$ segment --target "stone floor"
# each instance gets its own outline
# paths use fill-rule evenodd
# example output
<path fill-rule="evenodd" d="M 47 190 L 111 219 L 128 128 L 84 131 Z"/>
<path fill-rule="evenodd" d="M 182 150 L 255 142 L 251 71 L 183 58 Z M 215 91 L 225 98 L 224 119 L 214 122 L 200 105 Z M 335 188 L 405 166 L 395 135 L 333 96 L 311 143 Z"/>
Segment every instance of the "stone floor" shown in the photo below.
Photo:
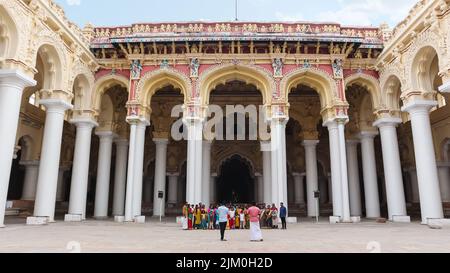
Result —
<path fill-rule="evenodd" d="M 249 231 L 227 231 L 228 242 L 219 242 L 218 237 L 218 231 L 183 231 L 175 222 L 175 218 L 166 219 L 167 222 L 160 223 L 154 219 L 148 220 L 146 224 L 119 224 L 109 221 L 89 221 L 82 223 L 69 223 L 59 222 L 46 226 L 24 226 L 23 219 L 7 217 L 7 227 L 0 230 L 0 252 L 22 252 L 31 253 L 36 252 L 43 253 L 54 252 L 58 253 L 75 252 L 105 252 L 109 253 L 124 252 L 143 252 L 147 253 L 160 252 L 194 253 L 203 252 L 215 253 L 220 252 L 244 253 L 291 252 L 297 253 L 312 252 L 338 253 L 343 252 L 359 253 L 378 252 L 441 252 L 450 253 L 450 229 L 433 230 L 417 222 L 409 224 L 378 224 L 374 222 L 365 222 L 357 224 L 349 224 L 329 225 L 324 218 L 318 225 L 308 219 L 302 219 L 301 223 L 289 226 L 288 231 L 274 230 L 263 230 L 265 242 L 259 243 L 249 243 Z"/>

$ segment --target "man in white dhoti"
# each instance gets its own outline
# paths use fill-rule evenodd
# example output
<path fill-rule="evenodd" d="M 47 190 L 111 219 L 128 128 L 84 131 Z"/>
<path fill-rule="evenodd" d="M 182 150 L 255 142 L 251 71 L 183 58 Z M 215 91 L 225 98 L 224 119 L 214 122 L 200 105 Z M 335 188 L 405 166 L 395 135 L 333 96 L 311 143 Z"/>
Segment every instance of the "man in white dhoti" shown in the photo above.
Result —
<path fill-rule="evenodd" d="M 250 219 L 250 223 L 251 241 L 254 242 L 262 242 L 263 240 L 262 233 L 260 227 L 260 217 L 261 211 L 257 206 L 256 208 L 256 204 L 252 204 L 254 205 L 248 209 L 248 211 Z"/>

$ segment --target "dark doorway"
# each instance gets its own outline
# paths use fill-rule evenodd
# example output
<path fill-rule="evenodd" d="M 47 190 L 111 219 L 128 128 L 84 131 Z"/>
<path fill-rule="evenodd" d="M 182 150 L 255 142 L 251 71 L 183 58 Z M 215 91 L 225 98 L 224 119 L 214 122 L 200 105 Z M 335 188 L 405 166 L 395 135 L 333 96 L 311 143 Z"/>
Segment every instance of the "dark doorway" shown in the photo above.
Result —
<path fill-rule="evenodd" d="M 249 203 L 254 201 L 254 191 L 255 183 L 254 178 L 251 172 L 252 169 L 248 161 L 238 155 L 234 155 L 223 163 L 217 185 L 218 189 L 218 198 L 221 202 L 244 203 Z"/>

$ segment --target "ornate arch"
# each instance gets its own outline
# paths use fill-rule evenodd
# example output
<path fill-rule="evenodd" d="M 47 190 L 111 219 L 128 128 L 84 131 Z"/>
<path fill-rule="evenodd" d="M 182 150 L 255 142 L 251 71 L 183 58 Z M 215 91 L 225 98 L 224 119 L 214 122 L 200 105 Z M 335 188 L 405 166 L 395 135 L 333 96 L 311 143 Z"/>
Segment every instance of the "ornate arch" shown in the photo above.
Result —
<path fill-rule="evenodd" d="M 276 87 L 275 83 L 271 74 L 269 71 L 261 67 L 254 65 L 227 63 L 214 66 L 209 68 L 202 73 L 199 78 L 196 93 L 200 95 L 203 106 L 209 104 L 209 102 L 211 91 L 219 85 L 231 80 L 238 79 L 243 81 L 249 84 L 253 84 L 260 91 L 263 98 L 263 104 L 269 104 L 271 99 L 271 94 Z"/>
<path fill-rule="evenodd" d="M 337 86 L 335 81 L 330 74 L 320 69 L 314 67 L 312 68 L 298 68 L 293 70 L 286 74 L 281 82 L 280 87 L 284 95 L 285 102 L 288 102 L 288 98 L 289 94 L 294 87 L 300 84 L 304 84 L 314 89 L 319 95 L 321 103 L 321 108 L 324 109 L 328 107 L 333 105 L 333 102 L 339 100 Z"/>
<path fill-rule="evenodd" d="M 94 110 L 98 112 L 100 108 L 101 104 L 101 98 L 105 91 L 106 91 L 110 88 L 116 85 L 119 85 L 127 89 L 128 92 L 129 88 L 129 80 L 127 77 L 117 74 L 109 74 L 111 75 L 104 76 L 98 79 L 95 83 L 93 89 L 92 87 L 91 103 L 93 103 L 89 106 Z"/>
<path fill-rule="evenodd" d="M 235 156 L 239 156 L 241 158 L 246 161 L 246 162 L 249 166 L 251 168 L 250 173 L 253 176 L 256 171 L 256 166 L 254 161 L 250 159 L 250 157 L 239 151 L 233 151 L 224 154 L 219 157 L 216 161 L 217 162 L 215 167 L 214 170 L 219 174 L 221 173 L 221 169 L 225 162 Z"/>
<path fill-rule="evenodd" d="M 404 86 L 408 89 L 412 88 L 419 89 L 421 88 L 418 83 L 414 75 L 414 71 L 420 69 L 419 64 L 416 63 L 419 58 L 424 55 L 425 59 L 430 62 L 428 54 L 434 54 L 427 49 L 432 49 L 438 58 L 439 64 L 439 71 L 444 69 L 445 50 L 445 41 L 432 31 L 429 30 L 419 34 L 410 47 L 406 56 L 406 69 L 405 74 L 407 81 L 408 85 Z M 429 89 L 424 91 L 430 91 Z"/>
<path fill-rule="evenodd" d="M 13 59 L 16 58 L 18 50 L 22 42 L 21 39 L 23 35 L 19 30 L 16 18 L 10 15 L 13 13 L 9 10 L 15 10 L 15 5 L 14 1 L 9 1 L 5 3 L 2 1 L 0 5 L 0 58 L 9 59 L 9 58 Z M 2 33 L 2 29 L 4 33 Z"/>
<path fill-rule="evenodd" d="M 171 68 L 164 68 L 151 71 L 145 74 L 140 80 L 136 88 L 136 92 L 137 100 L 145 107 L 149 107 L 153 96 L 158 90 L 169 85 L 173 85 L 175 88 L 179 88 L 184 96 L 185 102 L 189 101 L 190 96 L 190 92 L 192 89 L 192 84 L 190 79 L 186 75 L 179 71 L 175 69 Z"/>
<path fill-rule="evenodd" d="M 371 97 L 372 103 L 374 110 L 379 109 L 381 105 L 381 89 L 379 80 L 373 76 L 362 73 L 355 73 L 357 74 L 353 74 L 345 79 L 345 84 L 346 88 L 354 84 L 358 84 L 364 87 L 369 93 Z"/>
<path fill-rule="evenodd" d="M 69 81 L 70 77 L 68 67 L 68 57 L 69 55 L 63 44 L 60 37 L 55 33 L 46 29 L 36 34 L 37 38 L 33 40 L 32 53 L 32 66 L 36 68 L 38 54 L 44 50 L 44 53 L 48 55 L 43 59 L 50 63 L 52 62 L 59 62 L 53 70 L 58 75 L 55 75 L 55 80 L 54 85 L 51 89 L 58 90 L 62 90 L 71 93 L 71 86 L 69 86 Z"/>

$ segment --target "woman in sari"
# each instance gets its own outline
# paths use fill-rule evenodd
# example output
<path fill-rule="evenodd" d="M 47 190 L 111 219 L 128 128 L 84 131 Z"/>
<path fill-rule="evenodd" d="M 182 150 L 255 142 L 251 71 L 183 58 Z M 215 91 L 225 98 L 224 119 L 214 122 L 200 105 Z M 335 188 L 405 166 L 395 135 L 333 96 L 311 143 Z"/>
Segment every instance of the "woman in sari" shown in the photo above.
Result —
<path fill-rule="evenodd" d="M 268 205 L 265 211 L 266 222 L 267 228 L 271 228 L 273 227 L 272 216 L 271 209 L 270 205 Z"/>
<path fill-rule="evenodd" d="M 187 211 L 188 228 L 190 230 L 194 229 L 193 228 L 193 224 L 194 212 L 193 206 L 191 207 L 188 206 Z"/>
<path fill-rule="evenodd" d="M 205 206 L 203 206 L 201 210 L 201 218 L 202 220 L 201 224 L 201 228 L 204 230 L 206 230 L 208 226 L 207 216 L 207 212 Z"/>
<path fill-rule="evenodd" d="M 195 225 L 196 229 L 200 229 L 201 227 L 201 207 L 200 209 L 198 205 L 197 204 L 195 211 Z"/>
<path fill-rule="evenodd" d="M 213 230 L 214 229 L 215 221 L 214 213 L 214 209 L 213 205 L 211 205 L 208 211 L 208 228 L 209 230 Z"/>
<path fill-rule="evenodd" d="M 277 229 L 278 229 L 278 210 L 275 204 L 273 204 L 271 209 L 272 223 L 272 228 Z"/>
<path fill-rule="evenodd" d="M 240 227 L 240 208 L 237 208 L 235 214 L 235 229 L 239 229 Z"/>

